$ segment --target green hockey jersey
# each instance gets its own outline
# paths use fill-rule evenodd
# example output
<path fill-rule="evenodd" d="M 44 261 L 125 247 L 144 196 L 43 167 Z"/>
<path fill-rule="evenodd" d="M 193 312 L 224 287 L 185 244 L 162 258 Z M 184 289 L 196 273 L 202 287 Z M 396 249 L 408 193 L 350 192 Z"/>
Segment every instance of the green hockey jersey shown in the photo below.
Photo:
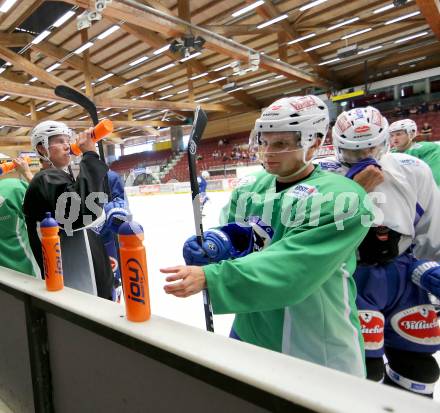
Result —
<path fill-rule="evenodd" d="M 229 203 L 223 210 L 222 222 L 239 222 L 250 216 L 258 216 L 275 230 L 271 245 L 264 249 L 241 258 L 203 266 L 215 314 L 236 313 L 233 328 L 240 338 L 247 342 L 358 376 L 365 376 L 363 341 L 355 303 L 356 289 L 352 275 L 356 266 L 355 251 L 367 232 L 372 218 L 372 207 L 364 190 L 356 183 L 341 176 L 325 172 L 317 167 L 310 176 L 286 189 L 277 193 L 275 177 L 263 171 L 245 178 L 233 192 Z"/>
<path fill-rule="evenodd" d="M 422 160 L 429 165 L 433 174 L 437 186 L 440 186 L 440 145 L 433 142 L 416 142 L 408 149 L 404 152 Z"/>
<path fill-rule="evenodd" d="M 40 276 L 40 271 L 32 252 L 29 243 L 28 235 L 22 210 L 23 199 L 27 188 L 27 184 L 19 179 L 6 178 L 0 180 L 0 265 L 20 272 L 34 276 Z"/>

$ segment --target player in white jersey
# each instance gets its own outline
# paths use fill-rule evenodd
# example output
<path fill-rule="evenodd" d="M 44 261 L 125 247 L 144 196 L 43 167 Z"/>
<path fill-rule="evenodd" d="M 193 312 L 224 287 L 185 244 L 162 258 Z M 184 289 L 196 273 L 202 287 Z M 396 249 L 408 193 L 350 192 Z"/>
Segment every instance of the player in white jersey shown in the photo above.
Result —
<path fill-rule="evenodd" d="M 375 380 L 381 380 L 416 393 L 432 396 L 434 384 L 439 377 L 439 369 L 432 353 L 440 349 L 440 330 L 435 309 L 430 301 L 428 291 L 437 295 L 440 293 L 440 266 L 435 262 L 426 262 L 418 259 L 438 260 L 440 256 L 440 195 L 429 167 L 423 161 L 406 154 L 389 152 L 388 123 L 378 110 L 371 107 L 354 109 L 340 114 L 332 131 L 336 157 L 318 160 L 323 169 L 341 174 L 358 182 L 368 191 L 377 208 L 375 222 L 358 250 L 358 265 L 355 275 L 358 292 L 357 302 L 365 343 L 368 378 Z M 384 370 L 383 357 L 384 353 L 389 361 Z"/>

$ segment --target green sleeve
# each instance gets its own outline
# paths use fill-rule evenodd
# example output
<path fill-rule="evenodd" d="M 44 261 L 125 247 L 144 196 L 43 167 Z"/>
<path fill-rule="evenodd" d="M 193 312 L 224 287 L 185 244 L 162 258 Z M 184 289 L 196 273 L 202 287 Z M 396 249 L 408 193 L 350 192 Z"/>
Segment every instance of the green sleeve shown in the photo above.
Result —
<path fill-rule="evenodd" d="M 322 225 L 314 227 L 300 227 L 289 229 L 281 239 L 275 242 L 263 251 L 254 253 L 242 258 L 203 266 L 214 311 L 218 314 L 229 313 L 242 313 L 273 310 L 299 303 L 315 291 L 339 269 L 344 262 L 354 256 L 354 252 L 369 229 L 361 224 L 362 209 L 353 216 L 344 220 L 344 230 L 338 230 L 331 211 L 321 216 Z"/>

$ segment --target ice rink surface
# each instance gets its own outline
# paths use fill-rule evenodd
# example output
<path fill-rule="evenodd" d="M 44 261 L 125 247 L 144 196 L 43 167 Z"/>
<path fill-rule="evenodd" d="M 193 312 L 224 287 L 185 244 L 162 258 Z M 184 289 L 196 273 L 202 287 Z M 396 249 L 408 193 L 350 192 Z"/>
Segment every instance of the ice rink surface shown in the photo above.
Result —
<path fill-rule="evenodd" d="M 204 311 L 202 294 L 195 295 L 184 299 L 165 294 L 163 289 L 165 276 L 158 270 L 165 267 L 184 264 L 182 256 L 182 247 L 185 240 L 195 233 L 191 198 L 190 194 L 172 194 L 166 195 L 135 196 L 129 198 L 130 207 L 134 220 L 142 224 L 145 232 L 145 243 L 147 254 L 151 308 L 153 314 L 157 315 L 200 328 L 205 329 Z M 208 192 L 210 201 L 206 204 L 203 221 L 204 230 L 219 225 L 218 220 L 221 208 L 226 204 L 230 196 L 230 192 Z M 214 328 L 216 333 L 228 336 L 233 320 L 233 315 L 214 315 Z M 440 386 L 438 383 L 433 397 L 436 401 L 440 401 Z M 440 364 L 440 356 L 437 352 L 436 357 Z"/>
<path fill-rule="evenodd" d="M 204 308 L 202 294 L 183 299 L 168 295 L 163 290 L 165 275 L 159 272 L 160 268 L 184 264 L 182 256 L 182 247 L 185 240 L 195 233 L 191 196 L 188 192 L 187 194 L 139 196 L 129 198 L 130 207 L 134 220 L 138 222 L 143 226 L 145 234 L 145 245 L 147 253 L 147 262 L 149 277 L 150 296 L 152 313 L 158 315 L 200 328 L 205 329 Z M 210 201 L 206 204 L 205 211 L 206 215 L 203 219 L 204 230 L 218 225 L 218 218 L 221 209 L 227 202 L 231 193 L 225 192 L 213 192 L 209 194 Z M 214 316 L 214 327 L 216 333 L 228 336 L 232 324 L 233 316 L 229 315 Z"/>

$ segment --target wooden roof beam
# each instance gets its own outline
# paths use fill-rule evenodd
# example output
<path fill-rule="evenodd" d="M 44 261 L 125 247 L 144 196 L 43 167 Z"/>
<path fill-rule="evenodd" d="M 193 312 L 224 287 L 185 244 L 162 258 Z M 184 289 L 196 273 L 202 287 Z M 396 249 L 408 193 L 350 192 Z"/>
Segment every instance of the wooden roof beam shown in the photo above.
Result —
<path fill-rule="evenodd" d="M 30 34 L 24 33 L 2 33 L 4 32 L 0 33 L 0 46 L 9 47 L 23 47 L 27 45 L 33 38 Z"/>
<path fill-rule="evenodd" d="M 289 47 L 293 49 L 302 57 L 304 61 L 311 65 L 312 69 L 322 77 L 330 81 L 334 81 L 334 75 L 326 68 L 319 66 L 320 58 L 315 52 L 307 52 L 303 51 L 308 47 L 308 42 L 304 41 L 300 43 L 295 43 Z M 278 9 L 270 0 L 266 0 L 264 4 L 256 8 L 256 12 L 265 19 L 272 19 L 281 15 L 280 11 Z M 288 40 L 293 40 L 301 36 L 286 20 L 283 20 L 275 24 L 280 27 L 288 38 Z M 252 3 L 254 0 L 247 0 L 247 3 Z"/>
<path fill-rule="evenodd" d="M 174 37 L 178 37 L 186 33 L 190 26 L 193 34 L 202 36 L 206 39 L 205 47 L 216 52 L 244 62 L 249 62 L 249 52 L 257 52 L 252 49 L 231 40 L 207 31 L 200 27 L 186 22 L 178 18 L 140 4 L 136 7 L 130 4 L 128 0 L 114 0 L 103 12 L 104 16 L 124 20 L 132 24 L 142 27 L 148 26 L 150 30 L 157 31 L 167 36 Z M 260 66 L 269 71 L 286 76 L 287 78 L 304 80 L 310 83 L 318 86 L 327 87 L 329 83 L 325 80 L 297 69 L 286 63 L 281 63 L 270 57 L 265 55 L 261 55 Z M 67 0 L 67 2 L 81 5 L 87 7 L 85 0 Z"/>
<path fill-rule="evenodd" d="M 7 60 L 15 66 L 19 68 L 37 78 L 42 82 L 50 86 L 55 87 L 61 85 L 69 86 L 69 84 L 63 80 L 53 75 L 30 61 L 24 57 L 18 54 L 3 46 L 0 46 L 0 58 Z"/>
<path fill-rule="evenodd" d="M 150 30 L 127 23 L 121 27 L 126 31 L 140 40 L 155 48 L 159 48 L 169 43 L 162 36 Z M 121 87 L 116 90 L 107 92 L 107 96 L 120 96 L 154 79 L 159 79 L 163 77 L 162 73 L 157 74 L 153 73 L 152 75 L 141 79 L 135 83 Z M 238 91 L 230 94 L 235 98 L 246 105 L 253 107 L 259 107 L 259 103 L 245 92 L 243 91 Z M 209 72 L 209 69 L 201 61 L 192 59 L 186 63 L 186 64 L 191 66 L 196 72 L 200 73 Z M 182 59 L 180 55 L 167 50 L 164 54 L 174 61 Z M 182 65 L 177 62 L 177 66 L 167 71 L 167 74 L 176 72 L 182 69 L 182 68 L 178 66 Z M 219 76 L 213 73 L 208 73 L 207 78 L 213 80 Z M 221 81 L 214 85 L 220 89 L 227 81 Z"/>
<path fill-rule="evenodd" d="M 435 33 L 437 40 L 440 40 L 440 4 L 439 0 L 415 0 L 421 12 L 425 18 L 434 33 Z"/>
<path fill-rule="evenodd" d="M 56 60 L 60 60 L 64 58 L 71 53 L 63 48 L 52 44 L 48 42 L 40 42 L 42 43 L 32 45 L 32 49 L 40 52 L 47 56 L 54 58 Z M 74 69 L 78 70 L 82 72 L 84 67 L 83 59 L 76 55 L 72 55 L 64 61 Z M 89 67 L 91 75 L 96 79 L 97 79 L 109 73 L 100 67 L 90 62 Z M 122 85 L 127 80 L 115 75 L 103 81 L 115 87 Z"/>
<path fill-rule="evenodd" d="M 178 125 L 182 125 L 185 123 L 181 122 L 170 121 L 170 122 L 150 120 L 128 121 L 120 120 L 116 120 L 112 122 L 116 128 L 121 127 L 134 127 L 143 128 L 154 127 L 158 126 L 163 127 Z M 7 117 L 0 117 L 0 124 L 7 126 L 31 128 L 35 126 L 39 122 L 28 118 L 24 120 L 19 120 Z M 86 128 L 90 127 L 90 121 L 69 120 L 59 119 L 64 123 L 71 128 Z"/>

